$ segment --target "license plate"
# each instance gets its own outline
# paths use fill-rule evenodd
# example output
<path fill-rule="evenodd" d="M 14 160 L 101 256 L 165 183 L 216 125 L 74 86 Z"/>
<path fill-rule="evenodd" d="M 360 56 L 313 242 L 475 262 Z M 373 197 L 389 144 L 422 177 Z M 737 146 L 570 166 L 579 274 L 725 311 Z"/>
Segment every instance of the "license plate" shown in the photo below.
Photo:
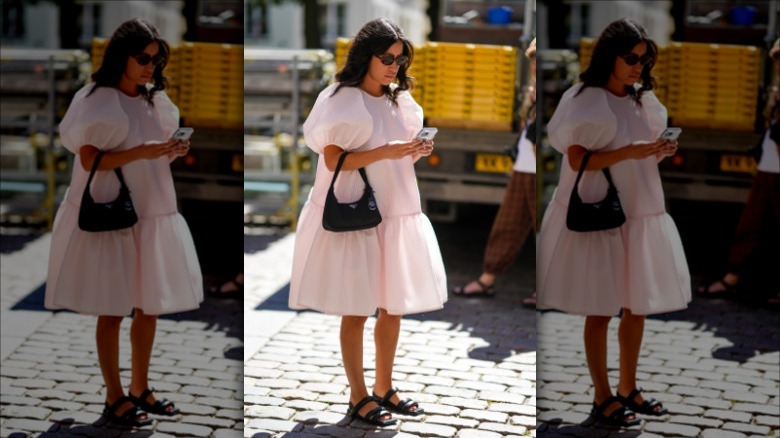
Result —
<path fill-rule="evenodd" d="M 753 157 L 743 155 L 727 154 L 722 154 L 720 161 L 720 170 L 726 172 L 732 172 L 753 173 L 756 169 L 756 164 Z"/>
<path fill-rule="evenodd" d="M 510 172 L 512 169 L 513 163 L 510 157 L 504 154 L 477 153 L 476 155 L 475 166 L 475 170 L 479 172 L 506 173 Z"/>

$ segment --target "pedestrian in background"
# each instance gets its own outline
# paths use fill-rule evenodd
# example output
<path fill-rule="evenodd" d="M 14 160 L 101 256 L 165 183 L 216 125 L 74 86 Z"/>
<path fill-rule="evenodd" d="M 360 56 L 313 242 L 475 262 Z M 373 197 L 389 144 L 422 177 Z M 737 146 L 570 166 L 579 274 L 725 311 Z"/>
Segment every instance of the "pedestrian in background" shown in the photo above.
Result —
<path fill-rule="evenodd" d="M 736 230 L 734 240 L 729 250 L 727 272 L 722 278 L 699 286 L 696 291 L 698 295 L 707 298 L 729 296 L 733 297 L 740 277 L 751 256 L 760 245 L 767 244 L 771 254 L 776 254 L 780 245 L 778 238 L 780 231 L 780 155 L 778 143 L 780 142 L 780 83 L 780 39 L 777 39 L 769 52 L 775 72 L 775 83 L 769 85 L 765 131 L 760 147 L 760 155 L 755 176 L 745 205 Z M 769 298 L 769 304 L 780 305 L 780 296 L 776 293 Z"/>
<path fill-rule="evenodd" d="M 163 72 L 170 54 L 169 46 L 151 24 L 141 19 L 132 19 L 121 24 L 108 42 L 100 68 L 92 76 L 93 81 L 77 92 L 60 125 L 62 144 L 76 155 L 70 186 L 56 215 L 52 235 L 45 302 L 48 309 L 65 309 L 98 316 L 96 333 L 97 353 L 106 388 L 104 417 L 117 425 L 137 427 L 152 424 L 147 413 L 170 416 L 180 411 L 168 399 L 156 399 L 147 381 L 158 315 L 197 309 L 203 299 L 202 278 L 193 240 L 185 220 L 177 211 L 170 161 L 188 152 L 189 141 L 169 140 L 179 124 L 179 111 L 164 92 L 166 82 Z M 139 221 L 129 229 L 98 232 L 83 231 L 78 224 L 80 202 L 93 164 L 99 153 L 103 154 L 90 189 L 96 202 L 107 202 L 115 198 L 120 186 L 113 169 L 121 168 L 130 191 Z M 119 372 L 119 334 L 122 321 L 133 311 L 130 335 L 132 352 L 130 386 L 125 396 Z"/>
<path fill-rule="evenodd" d="M 674 154 L 677 144 L 658 139 L 667 124 L 667 111 L 654 95 L 651 72 L 657 58 L 657 47 L 639 24 L 630 19 L 620 19 L 607 26 L 596 43 L 589 66 L 580 76 L 580 82 L 565 92 L 548 126 L 551 145 L 563 155 L 559 183 L 541 224 L 537 262 L 538 304 L 539 309 L 558 309 L 568 313 L 585 315 L 584 344 L 587 362 L 595 391 L 592 418 L 603 424 L 626 427 L 640 424 L 636 414 L 662 415 L 668 412 L 659 401 L 643 398 L 636 377 L 646 315 L 685 309 L 691 297 L 689 272 L 676 225 L 665 210 L 664 197 L 657 163 L 666 156 Z M 601 231 L 575 232 L 567 228 L 566 222 L 569 197 L 573 190 L 578 190 L 584 202 L 595 202 L 602 199 L 607 191 L 607 182 L 601 171 L 609 167 L 627 219 L 621 227 Z M 615 397 L 612 392 L 607 372 L 607 330 L 612 316 L 622 312 L 618 334 L 620 348 L 619 379 Z M 578 189 L 575 182 L 580 165 L 588 152 L 592 153 Z"/>
<path fill-rule="evenodd" d="M 342 358 L 350 389 L 348 416 L 384 427 L 398 422 L 388 411 L 415 416 L 424 413 L 415 401 L 400 398 L 392 384 L 392 374 L 402 315 L 441 309 L 446 299 L 446 276 L 437 240 L 429 220 L 422 212 L 414 168 L 416 159 L 432 154 L 433 142 L 413 139 L 423 126 L 423 111 L 408 92 L 413 80 L 406 74 L 413 58 L 413 47 L 400 28 L 389 20 L 382 18 L 367 22 L 356 35 L 349 50 L 345 66 L 336 75 L 336 82 L 321 92 L 303 128 L 306 144 L 319 155 L 315 182 L 300 215 L 294 251 L 289 306 L 294 309 L 313 309 L 329 314 L 342 316 L 340 336 Z M 383 220 L 377 227 L 359 231 L 333 232 L 323 229 L 323 206 L 340 156 L 348 151 L 335 186 L 336 197 L 343 202 L 359 199 L 363 193 L 364 183 L 356 169 L 364 167 Z M 366 320 L 378 310 L 374 334 L 376 353 L 376 379 L 370 396 L 364 378 L 363 355 L 363 333 Z"/>
<path fill-rule="evenodd" d="M 534 39 L 524 54 L 530 59 L 531 73 L 521 109 L 522 120 L 521 133 L 516 144 L 517 154 L 509 181 L 501 204 L 493 223 L 483 258 L 483 270 L 479 278 L 465 285 L 457 287 L 453 290 L 453 294 L 466 297 L 493 297 L 496 277 L 506 272 L 520 252 L 531 230 L 536 231 L 536 113 L 535 109 L 536 97 L 536 39 Z M 536 307 L 535 294 L 522 300 L 523 304 L 530 307 Z"/>

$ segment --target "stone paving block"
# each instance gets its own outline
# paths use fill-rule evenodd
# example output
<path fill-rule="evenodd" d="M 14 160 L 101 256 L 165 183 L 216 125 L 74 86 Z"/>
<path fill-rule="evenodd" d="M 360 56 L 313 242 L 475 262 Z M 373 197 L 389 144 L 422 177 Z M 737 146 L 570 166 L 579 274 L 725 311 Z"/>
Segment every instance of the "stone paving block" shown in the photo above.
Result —
<path fill-rule="evenodd" d="M 756 415 L 754 418 L 756 425 L 768 426 L 773 429 L 780 429 L 780 419 L 778 416 Z"/>
<path fill-rule="evenodd" d="M 347 387 L 344 385 L 325 383 L 305 383 L 298 388 L 298 389 L 306 391 L 317 392 L 315 393 L 337 394 L 342 393 Z"/>
<path fill-rule="evenodd" d="M 51 412 L 51 410 L 41 407 L 37 407 L 13 405 L 3 405 L 2 410 L 3 418 L 23 418 L 28 419 L 43 420 L 47 418 Z"/>
<path fill-rule="evenodd" d="M 183 423 L 176 423 L 162 422 L 157 425 L 156 430 L 162 432 L 169 433 L 175 436 L 202 437 L 207 437 L 212 435 L 212 428 L 205 426 Z"/>
<path fill-rule="evenodd" d="M 732 404 L 728 401 L 724 400 L 707 398 L 701 397 L 685 397 L 685 403 L 692 405 L 700 406 L 705 408 L 718 409 L 730 409 Z"/>
<path fill-rule="evenodd" d="M 301 412 L 297 412 L 292 419 L 294 421 L 309 424 L 335 424 L 346 423 L 349 417 L 344 414 L 334 413 L 336 412 L 312 411 L 305 411 Z"/>
<path fill-rule="evenodd" d="M 495 432 L 473 429 L 462 429 L 458 431 L 457 438 L 501 438 L 504 436 Z"/>
<path fill-rule="evenodd" d="M 769 396 L 762 394 L 757 394 L 753 392 L 741 391 L 727 391 L 723 393 L 722 398 L 728 400 L 738 402 L 745 402 L 753 404 L 766 404 L 769 400 Z"/>
<path fill-rule="evenodd" d="M 527 429 L 523 426 L 509 425 L 498 423 L 483 422 L 477 428 L 481 430 L 486 430 L 507 434 L 524 435 Z"/>
<path fill-rule="evenodd" d="M 490 411 L 470 409 L 465 409 L 460 412 L 459 416 L 463 418 L 472 418 L 478 420 L 482 420 L 491 422 L 496 423 L 505 423 L 509 417 L 508 413 L 494 411 Z"/>
<path fill-rule="evenodd" d="M 440 424 L 447 425 L 459 428 L 474 428 L 478 426 L 480 422 L 476 419 L 460 418 L 451 416 L 433 415 L 428 415 L 425 420 L 426 423 L 433 424 Z"/>
<path fill-rule="evenodd" d="M 5 396 L 5 394 L 2 398 L 2 403 L 12 405 L 35 406 L 40 404 L 42 402 L 39 398 L 20 396 Z"/>
<path fill-rule="evenodd" d="M 179 392 L 186 394 L 190 394 L 196 396 L 202 396 L 212 398 L 231 399 L 234 395 L 233 391 L 217 389 L 212 387 L 208 387 L 192 385 L 187 385 L 180 388 Z"/>
<path fill-rule="evenodd" d="M 475 399 L 470 399 L 454 397 L 443 397 L 439 400 L 439 404 L 448 405 L 454 406 L 463 409 L 484 409 L 488 406 L 488 402 L 483 400 Z"/>
<path fill-rule="evenodd" d="M 363 429 L 359 429 L 339 426 L 331 425 L 320 425 L 315 427 L 307 426 L 304 430 L 311 432 L 315 437 L 324 437 L 322 436 L 340 438 L 360 438 L 366 435 L 366 431 Z M 371 434 L 372 438 L 375 434 Z"/>
<path fill-rule="evenodd" d="M 453 427 L 444 425 L 421 423 L 415 423 L 405 422 L 401 424 L 400 431 L 407 432 L 413 434 L 418 434 L 424 436 L 434 436 L 450 438 L 456 436 L 457 429 Z"/>
<path fill-rule="evenodd" d="M 706 410 L 703 407 L 689 404 L 687 403 L 680 403 L 668 402 L 665 400 L 663 400 L 663 405 L 668 409 L 670 414 L 680 414 L 689 416 L 702 414 Z"/>
<path fill-rule="evenodd" d="M 243 427 L 242 430 L 226 429 L 218 429 L 213 432 L 212 438 L 241 438 L 243 435 Z"/>
<path fill-rule="evenodd" d="M 22 378 L 31 379 L 37 376 L 41 371 L 31 368 L 20 368 L 3 366 L 0 370 L 0 375 L 7 377 L 18 378 Z"/>
<path fill-rule="evenodd" d="M 700 433 L 701 429 L 697 427 L 686 425 L 670 423 L 647 422 L 644 427 L 644 431 L 657 433 L 663 435 L 668 435 L 678 437 L 696 437 Z"/>
<path fill-rule="evenodd" d="M 461 409 L 454 406 L 431 403 L 423 402 L 418 401 L 420 408 L 424 409 L 427 415 L 442 415 L 455 416 L 461 413 Z"/>
<path fill-rule="evenodd" d="M 474 398 L 478 391 L 450 387 L 440 386 L 435 386 L 431 385 L 424 389 L 426 393 L 444 396 L 464 398 Z"/>
<path fill-rule="evenodd" d="M 10 418 L 3 422 L 3 429 L 14 431 L 33 431 L 37 432 L 50 430 L 53 425 L 50 421 L 45 421 L 28 419 Z"/>
<path fill-rule="evenodd" d="M 214 415 L 217 410 L 215 407 L 196 404 L 184 402 L 177 402 L 176 406 L 181 410 L 182 414 L 189 415 L 199 415 L 210 416 Z"/>
<path fill-rule="evenodd" d="M 771 429 L 767 426 L 738 423 L 732 422 L 728 422 L 722 425 L 722 429 L 740 432 L 748 434 L 753 434 L 763 436 L 767 436 Z"/>
<path fill-rule="evenodd" d="M 182 423 L 202 425 L 207 426 L 213 429 L 216 428 L 227 428 L 233 426 L 236 422 L 232 420 L 222 418 L 218 418 L 210 416 L 197 416 L 190 415 L 186 416 L 183 416 L 181 420 Z"/>
<path fill-rule="evenodd" d="M 668 419 L 669 423 L 684 424 L 692 425 L 697 426 L 701 426 L 705 428 L 715 428 L 719 427 L 724 423 L 721 420 L 712 418 L 705 418 L 698 416 L 673 415 Z"/>
<path fill-rule="evenodd" d="M 779 413 L 777 406 L 765 405 L 754 404 L 748 403 L 736 403 L 730 408 L 734 411 L 738 411 L 749 412 L 755 414 L 775 415 L 776 417 Z"/>
<path fill-rule="evenodd" d="M 721 429 L 704 429 L 699 437 L 704 438 L 745 438 L 746 436 L 745 434 L 737 432 L 723 430 Z"/>
<path fill-rule="evenodd" d="M 519 404 L 499 403 L 491 403 L 487 409 L 491 411 L 504 412 L 510 414 L 535 415 L 536 408 L 532 406 L 527 406 Z"/>
<path fill-rule="evenodd" d="M 271 388 L 281 388 L 292 389 L 298 387 L 299 382 L 291 380 L 281 379 L 258 379 L 253 386 L 257 386 Z"/>
<path fill-rule="evenodd" d="M 321 411 L 325 409 L 328 405 L 325 403 L 314 401 L 303 400 L 297 399 L 292 399 L 287 401 L 284 405 L 285 407 L 293 409 L 309 411 Z"/>
<path fill-rule="evenodd" d="M 536 422 L 536 415 L 531 416 L 525 415 L 513 415 L 511 418 L 510 424 L 523 426 L 527 428 L 535 428 Z"/>

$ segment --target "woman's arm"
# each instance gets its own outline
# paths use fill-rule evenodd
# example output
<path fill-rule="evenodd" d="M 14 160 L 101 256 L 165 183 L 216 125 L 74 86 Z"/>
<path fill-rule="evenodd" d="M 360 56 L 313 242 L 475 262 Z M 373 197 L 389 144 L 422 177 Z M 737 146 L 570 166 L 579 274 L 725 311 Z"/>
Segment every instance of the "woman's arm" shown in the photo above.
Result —
<path fill-rule="evenodd" d="M 351 152 L 345 159 L 342 165 L 342 170 L 354 170 L 384 159 L 397 159 L 420 152 L 423 142 L 422 140 L 414 140 L 409 142 L 393 141 L 372 150 L 359 152 Z M 335 170 L 340 156 L 344 151 L 342 148 L 336 145 L 331 144 L 326 146 L 323 150 L 326 167 L 331 171 Z"/>
<path fill-rule="evenodd" d="M 148 142 L 133 148 L 125 150 L 113 152 L 106 152 L 103 156 L 98 166 L 98 170 L 113 170 L 133 161 L 141 159 L 154 159 L 173 152 L 179 140 L 169 140 L 167 141 L 158 143 L 154 142 Z M 84 145 L 79 150 L 79 156 L 81 165 L 84 170 L 90 171 L 95 159 L 100 151 L 98 148 L 92 145 Z"/>
<path fill-rule="evenodd" d="M 606 168 L 616 163 L 629 159 L 641 159 L 664 152 L 667 141 L 663 140 L 650 143 L 631 144 L 614 150 L 602 152 L 593 152 L 587 164 L 586 170 L 598 170 Z M 584 147 L 580 145 L 572 145 L 567 150 L 571 170 L 578 171 L 584 157 L 588 150 Z"/>

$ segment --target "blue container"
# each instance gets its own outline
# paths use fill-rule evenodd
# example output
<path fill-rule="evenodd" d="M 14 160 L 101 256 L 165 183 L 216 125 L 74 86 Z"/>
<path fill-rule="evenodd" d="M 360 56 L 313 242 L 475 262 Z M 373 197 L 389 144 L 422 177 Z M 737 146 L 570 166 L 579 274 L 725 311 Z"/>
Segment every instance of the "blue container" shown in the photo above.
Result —
<path fill-rule="evenodd" d="M 731 14 L 731 18 L 732 24 L 739 25 L 750 25 L 754 24 L 757 11 L 756 7 L 750 6 L 742 6 L 738 7 L 735 7 L 730 10 Z"/>
<path fill-rule="evenodd" d="M 495 24 L 506 24 L 510 22 L 511 17 L 513 10 L 511 7 L 507 6 L 488 7 L 488 23 Z"/>

